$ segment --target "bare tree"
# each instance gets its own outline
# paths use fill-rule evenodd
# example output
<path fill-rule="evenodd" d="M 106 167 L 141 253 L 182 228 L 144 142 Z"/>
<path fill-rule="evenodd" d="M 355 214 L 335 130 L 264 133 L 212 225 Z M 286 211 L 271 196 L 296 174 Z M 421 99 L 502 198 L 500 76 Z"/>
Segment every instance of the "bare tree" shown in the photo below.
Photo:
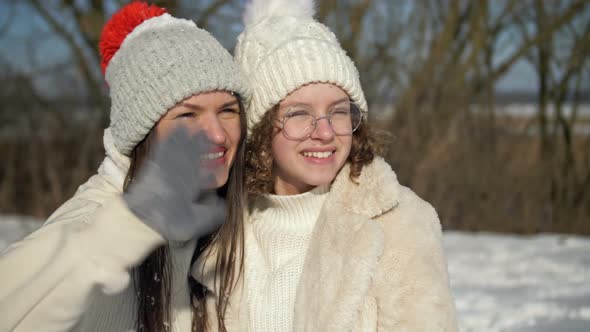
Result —
<path fill-rule="evenodd" d="M 590 25 L 587 20 L 590 4 L 587 0 L 544 1 L 540 0 L 323 0 L 317 2 L 317 18 L 331 27 L 359 69 L 365 94 L 369 102 L 372 125 L 394 135 L 386 158 L 394 167 L 400 179 L 436 206 L 446 227 L 466 229 L 522 232 L 555 231 L 590 233 L 590 226 L 586 221 L 590 216 L 590 136 L 576 134 L 576 127 L 585 119 L 578 107 L 588 100 Z M 108 120 L 107 90 L 99 69 L 97 45 L 101 29 L 112 11 L 129 1 L 120 0 L 28 0 L 24 2 L 48 27 L 24 42 L 29 48 L 27 61 L 30 71 L 22 72 L 11 66 L 11 58 L 0 50 L 0 120 L 23 134 L 18 139 L 0 136 L 0 152 L 5 156 L 0 171 L 0 209 L 44 216 L 68 196 L 83 179 L 93 172 L 102 156 L 100 135 Z M 241 28 L 240 17 L 244 0 L 158 0 L 150 2 L 165 6 L 175 15 L 192 19 L 231 48 Z M 497 99 L 497 84 L 516 64 L 528 62 L 536 73 L 537 110 L 533 117 L 522 119 L 506 113 Z M 57 36 L 67 51 L 63 60 L 52 63 L 37 63 L 41 42 L 49 36 Z M 0 39 L 14 23 L 10 14 L 1 13 L 0 18 Z M 45 85 L 61 92 L 50 96 L 42 89 Z M 64 81 L 76 82 L 65 87 Z"/>

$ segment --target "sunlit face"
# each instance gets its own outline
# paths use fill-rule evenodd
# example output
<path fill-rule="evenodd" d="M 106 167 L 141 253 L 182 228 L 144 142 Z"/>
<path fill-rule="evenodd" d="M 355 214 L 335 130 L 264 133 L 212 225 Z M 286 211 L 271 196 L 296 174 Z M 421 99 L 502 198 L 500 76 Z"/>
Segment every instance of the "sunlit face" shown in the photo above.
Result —
<path fill-rule="evenodd" d="M 295 140 L 288 138 L 280 129 L 280 124 L 275 129 L 272 141 L 274 188 L 277 195 L 288 195 L 306 192 L 317 186 L 331 183 L 348 158 L 352 143 L 352 135 L 336 135 L 332 129 L 327 119 L 320 119 L 316 127 L 309 137 L 303 140 Z M 336 85 L 325 83 L 314 83 L 302 87 L 294 91 L 279 104 L 277 119 L 282 119 L 287 112 L 295 106 L 303 105 L 314 112 L 316 117 L 327 115 L 333 106 L 349 101 L 349 97 L 346 92 Z"/>
<path fill-rule="evenodd" d="M 219 188 L 227 182 L 230 169 L 235 157 L 241 133 L 240 124 L 240 109 L 238 99 L 229 92 L 213 91 L 192 96 L 169 110 L 160 120 L 155 127 L 155 132 L 157 139 L 167 136 L 179 125 L 184 125 L 192 135 L 200 132 L 205 134 L 209 144 L 207 153 L 201 157 L 201 162 L 204 167 L 213 174 L 214 182 L 213 188 Z"/>

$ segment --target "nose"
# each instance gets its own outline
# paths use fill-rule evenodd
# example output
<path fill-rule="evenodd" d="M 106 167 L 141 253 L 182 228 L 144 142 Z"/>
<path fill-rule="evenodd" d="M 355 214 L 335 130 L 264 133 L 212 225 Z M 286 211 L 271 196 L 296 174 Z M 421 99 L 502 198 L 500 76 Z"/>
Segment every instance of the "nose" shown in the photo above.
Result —
<path fill-rule="evenodd" d="M 311 137 L 315 139 L 326 140 L 331 140 L 334 136 L 335 134 L 327 117 L 320 117 L 316 120 L 316 124 L 315 128 L 312 133 Z"/>
<path fill-rule="evenodd" d="M 225 132 L 223 127 L 219 120 L 215 114 L 207 114 L 206 116 L 202 116 L 200 120 L 200 129 L 205 135 L 211 144 L 220 145 L 224 143 L 226 138 Z"/>

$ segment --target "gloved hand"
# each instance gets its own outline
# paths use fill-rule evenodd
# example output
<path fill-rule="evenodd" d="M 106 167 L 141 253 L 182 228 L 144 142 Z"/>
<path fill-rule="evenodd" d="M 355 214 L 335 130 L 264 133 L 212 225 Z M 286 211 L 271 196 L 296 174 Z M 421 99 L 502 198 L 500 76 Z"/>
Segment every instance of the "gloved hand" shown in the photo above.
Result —
<path fill-rule="evenodd" d="M 185 128 L 179 127 L 169 136 L 159 141 L 140 167 L 137 175 L 130 184 L 127 192 L 123 194 L 123 198 L 132 212 L 142 221 L 169 241 L 187 241 L 195 237 L 200 237 L 211 232 L 221 225 L 225 219 L 225 203 L 215 194 L 215 189 L 207 188 L 207 185 L 213 183 L 211 174 L 207 175 L 207 171 L 200 166 L 200 156 L 206 152 L 206 138 L 202 135 L 190 135 Z"/>

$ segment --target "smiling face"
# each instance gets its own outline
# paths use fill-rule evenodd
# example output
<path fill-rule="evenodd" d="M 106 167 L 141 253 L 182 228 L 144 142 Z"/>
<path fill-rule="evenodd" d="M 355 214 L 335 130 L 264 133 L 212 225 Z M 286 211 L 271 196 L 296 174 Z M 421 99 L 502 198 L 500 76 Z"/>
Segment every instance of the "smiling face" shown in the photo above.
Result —
<path fill-rule="evenodd" d="M 214 180 L 212 187 L 219 188 L 227 182 L 230 169 L 235 157 L 241 133 L 240 124 L 240 107 L 237 98 L 228 92 L 216 91 L 195 95 L 186 99 L 168 111 L 160 120 L 154 128 L 157 140 L 167 136 L 180 125 L 185 126 L 191 134 L 202 133 L 207 137 L 209 145 L 208 152 L 201 157 L 201 163 L 213 174 Z"/>
<path fill-rule="evenodd" d="M 290 195 L 306 192 L 318 186 L 331 183 L 347 160 L 351 149 L 352 141 L 352 135 L 336 135 L 332 129 L 327 119 L 321 119 L 309 137 L 303 140 L 295 140 L 287 136 L 280 128 L 279 122 L 293 107 L 302 106 L 313 110 L 315 117 L 326 116 L 334 106 L 349 101 L 349 96 L 341 88 L 333 84 L 323 83 L 314 83 L 300 87 L 280 102 L 276 119 L 278 119 L 272 140 L 274 189 L 275 193 L 281 195 Z"/>

